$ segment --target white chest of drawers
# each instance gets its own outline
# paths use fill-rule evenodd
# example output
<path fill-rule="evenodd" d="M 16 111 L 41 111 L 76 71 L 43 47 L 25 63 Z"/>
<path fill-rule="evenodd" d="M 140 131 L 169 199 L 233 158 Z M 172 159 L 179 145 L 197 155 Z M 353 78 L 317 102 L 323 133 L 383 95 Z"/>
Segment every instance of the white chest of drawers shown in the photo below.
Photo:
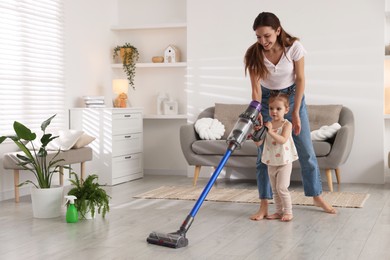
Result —
<path fill-rule="evenodd" d="M 96 140 L 89 145 L 93 150 L 93 161 L 86 164 L 86 174 L 98 174 L 100 184 L 114 185 L 143 177 L 143 121 L 141 108 L 75 108 L 69 110 L 70 129 L 82 130 L 89 135 L 96 137 Z"/>

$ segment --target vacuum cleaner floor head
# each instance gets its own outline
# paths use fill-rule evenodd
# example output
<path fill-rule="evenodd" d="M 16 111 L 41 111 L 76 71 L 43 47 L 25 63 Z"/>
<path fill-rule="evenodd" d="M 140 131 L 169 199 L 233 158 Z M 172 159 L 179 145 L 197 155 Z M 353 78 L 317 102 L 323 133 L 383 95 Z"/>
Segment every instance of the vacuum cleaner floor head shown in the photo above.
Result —
<path fill-rule="evenodd" d="M 152 244 L 173 248 L 179 248 L 184 247 L 188 245 L 188 240 L 184 235 L 177 232 L 165 234 L 163 233 L 154 232 L 150 233 L 147 239 L 147 242 Z"/>

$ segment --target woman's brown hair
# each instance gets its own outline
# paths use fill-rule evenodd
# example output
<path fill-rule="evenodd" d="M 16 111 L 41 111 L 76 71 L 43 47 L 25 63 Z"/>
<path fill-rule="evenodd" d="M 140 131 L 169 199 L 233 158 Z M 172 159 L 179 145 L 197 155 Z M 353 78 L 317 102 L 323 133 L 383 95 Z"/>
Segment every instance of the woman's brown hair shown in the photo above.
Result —
<path fill-rule="evenodd" d="M 282 27 L 279 18 L 275 14 L 268 12 L 263 12 L 258 15 L 254 21 L 253 28 L 254 32 L 258 27 L 267 26 L 271 27 L 275 31 L 280 27 L 280 33 L 277 38 L 277 41 L 281 46 L 284 52 L 285 48 L 291 46 L 298 38 L 291 35 L 286 32 Z M 256 75 L 258 79 L 262 78 L 266 78 L 269 73 L 264 63 L 263 46 L 257 42 L 248 48 L 244 58 L 245 66 L 245 75 L 248 70 L 255 75 Z"/>

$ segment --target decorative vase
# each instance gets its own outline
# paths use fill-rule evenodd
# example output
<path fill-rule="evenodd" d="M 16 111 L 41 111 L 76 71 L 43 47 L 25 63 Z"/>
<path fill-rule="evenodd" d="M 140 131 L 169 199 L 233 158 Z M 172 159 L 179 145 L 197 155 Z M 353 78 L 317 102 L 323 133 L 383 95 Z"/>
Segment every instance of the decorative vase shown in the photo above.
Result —
<path fill-rule="evenodd" d="M 162 115 L 164 114 L 163 107 L 163 102 L 169 100 L 169 95 L 167 93 L 163 92 L 159 92 L 157 96 L 157 113 L 158 115 Z"/>
<path fill-rule="evenodd" d="M 63 186 L 57 186 L 59 187 L 54 187 L 46 189 L 38 189 L 34 187 L 31 188 L 31 197 L 33 210 L 33 214 L 34 218 L 55 218 L 61 216 L 61 208 L 63 200 Z"/>

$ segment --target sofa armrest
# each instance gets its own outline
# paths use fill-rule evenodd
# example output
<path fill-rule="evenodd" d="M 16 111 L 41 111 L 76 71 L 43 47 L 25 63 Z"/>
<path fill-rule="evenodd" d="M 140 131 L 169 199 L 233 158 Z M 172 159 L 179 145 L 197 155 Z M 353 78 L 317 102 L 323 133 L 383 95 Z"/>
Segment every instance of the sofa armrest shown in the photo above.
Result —
<path fill-rule="evenodd" d="M 351 151 L 354 137 L 354 126 L 349 125 L 345 125 L 340 128 L 336 134 L 332 148 L 328 156 L 325 158 L 326 168 L 336 168 L 347 160 Z M 319 160 L 320 165 L 322 160 Z"/>
<path fill-rule="evenodd" d="M 180 127 L 180 142 L 182 151 L 184 156 L 189 164 L 192 165 L 191 163 L 191 159 L 193 154 L 192 148 L 192 144 L 196 141 L 200 139 L 194 128 L 194 124 L 187 124 L 189 125 L 184 125 Z"/>

